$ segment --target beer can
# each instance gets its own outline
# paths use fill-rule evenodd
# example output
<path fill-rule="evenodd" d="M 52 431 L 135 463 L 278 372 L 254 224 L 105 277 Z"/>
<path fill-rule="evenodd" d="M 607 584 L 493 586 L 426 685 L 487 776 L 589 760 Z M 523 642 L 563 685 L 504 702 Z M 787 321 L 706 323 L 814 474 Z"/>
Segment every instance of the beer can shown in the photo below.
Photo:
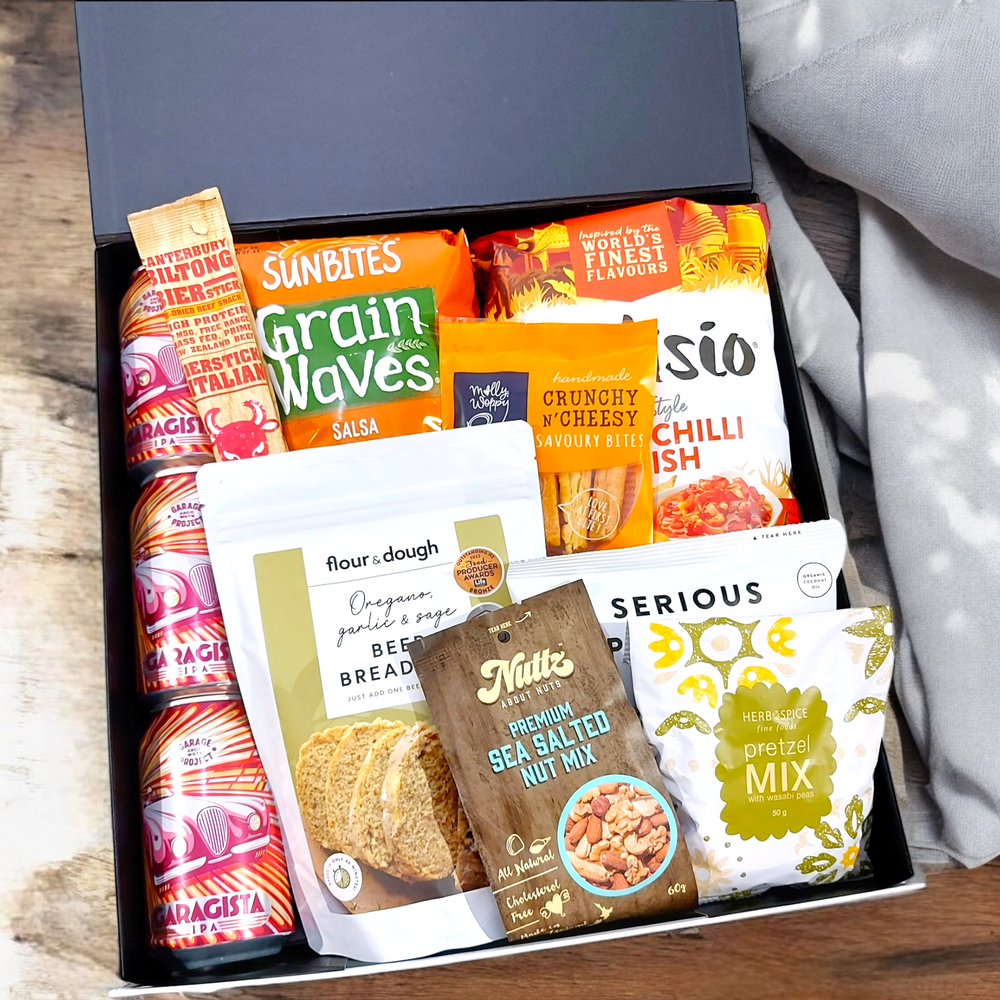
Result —
<path fill-rule="evenodd" d="M 233 690 L 237 683 L 209 556 L 196 485 L 196 468 L 156 472 L 143 488 L 132 516 L 131 530 L 138 669 L 137 685 L 140 695 L 156 701 L 197 688 L 202 689 Z"/>
<path fill-rule="evenodd" d="M 155 471 L 179 464 L 189 465 L 213 460 L 211 441 L 192 398 L 161 303 L 160 295 L 152 285 L 145 271 L 140 267 L 134 274 L 119 309 L 119 322 L 127 469 L 141 481 Z"/>
<path fill-rule="evenodd" d="M 294 928 L 294 915 L 281 831 L 276 810 L 242 703 L 237 694 L 178 697 L 156 713 L 140 745 L 140 773 L 143 849 L 152 946 L 165 949 L 189 969 L 276 954 Z"/>

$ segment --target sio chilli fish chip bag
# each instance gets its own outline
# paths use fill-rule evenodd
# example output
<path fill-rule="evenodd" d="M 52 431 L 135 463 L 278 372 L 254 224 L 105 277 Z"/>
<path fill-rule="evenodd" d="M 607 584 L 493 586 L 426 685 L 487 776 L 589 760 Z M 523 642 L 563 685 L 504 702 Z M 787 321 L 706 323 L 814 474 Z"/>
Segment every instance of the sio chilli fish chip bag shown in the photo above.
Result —
<path fill-rule="evenodd" d="M 533 322 L 614 322 L 649 319 L 657 321 L 658 362 L 655 415 L 650 452 L 654 482 L 655 541 L 700 536 L 801 521 L 790 478 L 789 444 L 775 354 L 771 305 L 767 288 L 768 220 L 764 204 L 714 206 L 679 198 L 483 237 L 472 244 L 487 317 Z"/>

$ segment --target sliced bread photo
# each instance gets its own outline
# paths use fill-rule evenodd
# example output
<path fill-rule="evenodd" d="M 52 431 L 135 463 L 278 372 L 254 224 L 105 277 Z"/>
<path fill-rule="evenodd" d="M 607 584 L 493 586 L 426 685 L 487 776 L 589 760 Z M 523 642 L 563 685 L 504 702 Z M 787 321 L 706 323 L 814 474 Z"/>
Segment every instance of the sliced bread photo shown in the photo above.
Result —
<path fill-rule="evenodd" d="M 457 828 L 459 847 L 454 876 L 456 885 L 462 892 L 489 886 L 489 880 L 477 848 L 473 832 L 460 801 L 458 801 L 458 811 Z"/>
<path fill-rule="evenodd" d="M 349 807 L 348 832 L 356 857 L 373 867 L 393 875 L 400 875 L 393 864 L 383 828 L 381 794 L 386 773 L 392 752 L 408 729 L 401 723 L 379 735 L 360 768 Z"/>
<path fill-rule="evenodd" d="M 359 722 L 349 726 L 328 763 L 325 791 L 325 801 L 327 826 L 324 846 L 331 850 L 352 853 L 353 848 L 348 829 L 350 805 L 359 772 L 371 749 L 379 737 L 399 724 L 390 720 L 377 719 L 370 723 Z"/>
<path fill-rule="evenodd" d="M 303 824 L 308 835 L 321 845 L 327 846 L 326 781 L 329 763 L 348 727 L 336 726 L 313 734 L 301 746 L 295 774 L 296 788 Z"/>
<path fill-rule="evenodd" d="M 444 879 L 453 873 L 460 846 L 458 823 L 458 793 L 435 728 L 422 722 L 411 727 L 395 746 L 389 759 L 382 791 L 382 813 L 383 829 L 393 862 L 403 877 L 420 881 Z"/>

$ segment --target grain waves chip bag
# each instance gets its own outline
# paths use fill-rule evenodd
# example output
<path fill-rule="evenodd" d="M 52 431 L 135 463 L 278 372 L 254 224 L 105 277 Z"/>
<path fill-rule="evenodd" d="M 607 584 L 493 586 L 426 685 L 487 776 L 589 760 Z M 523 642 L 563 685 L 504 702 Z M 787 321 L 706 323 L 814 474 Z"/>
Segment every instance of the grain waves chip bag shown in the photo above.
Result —
<path fill-rule="evenodd" d="M 434 231 L 388 235 L 364 236 L 239 245 L 236 252 L 256 318 L 257 335 L 268 366 L 289 446 L 291 450 L 440 429 L 440 402 L 437 315 L 472 317 L 479 315 L 472 268 L 465 233 Z"/>
<path fill-rule="evenodd" d="M 578 581 L 426 637 L 413 645 L 414 662 L 442 737 L 510 941 L 606 922 L 687 910 L 697 902 L 694 878 L 672 808 L 634 711 L 629 706 L 583 584 Z"/>
<path fill-rule="evenodd" d="M 255 462 L 218 465 L 198 483 L 210 553 L 240 688 L 286 832 L 290 875 L 309 943 L 316 951 L 374 962 L 408 959 L 444 950 L 476 946 L 504 935 L 455 787 L 407 647 L 415 637 L 431 635 L 452 623 L 510 603 L 505 574 L 509 560 L 543 555 L 543 532 L 532 432 L 523 421 L 503 425 L 295 452 Z"/>
<path fill-rule="evenodd" d="M 836 609 L 837 581 L 846 553 L 846 535 L 839 521 L 829 520 L 764 529 L 754 529 L 703 539 L 679 540 L 668 546 L 644 546 L 621 551 L 584 553 L 558 559 L 542 559 L 510 565 L 508 577 L 512 600 L 519 601 L 574 579 L 583 580 L 618 667 L 629 699 L 635 705 L 629 654 L 629 637 L 635 629 L 642 631 L 652 622 L 686 613 L 755 614 L 812 612 Z"/>
<path fill-rule="evenodd" d="M 473 250 L 488 317 L 536 322 L 614 322 L 652 318 L 658 324 L 658 368 L 651 459 L 653 463 L 656 541 L 798 522 L 801 516 L 791 488 L 789 444 L 775 355 L 771 308 L 766 282 L 768 219 L 764 204 L 713 206 L 678 198 L 523 230 L 503 232 L 474 241 Z"/>
<path fill-rule="evenodd" d="M 696 616 L 636 626 L 631 649 L 636 702 L 648 738 L 656 750 L 661 771 L 673 796 L 695 870 L 701 901 L 759 893 L 771 887 L 801 883 L 819 885 L 871 871 L 866 850 L 871 828 L 873 777 L 882 738 L 893 663 L 892 614 L 887 606 L 778 616 Z"/>
<path fill-rule="evenodd" d="M 545 527 L 546 549 L 550 555 L 645 544 L 651 541 L 652 500 L 648 445 L 652 422 L 655 361 L 654 324 L 527 324 L 443 320 L 441 324 L 442 364 L 442 409 L 445 427 L 478 426 L 526 419 L 534 430 Z"/>

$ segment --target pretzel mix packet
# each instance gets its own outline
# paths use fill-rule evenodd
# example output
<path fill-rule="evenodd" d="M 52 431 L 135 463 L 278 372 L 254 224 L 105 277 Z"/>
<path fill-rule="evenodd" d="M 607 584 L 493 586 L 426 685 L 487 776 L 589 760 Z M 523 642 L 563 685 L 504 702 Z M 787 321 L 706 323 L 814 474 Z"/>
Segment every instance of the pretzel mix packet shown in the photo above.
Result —
<path fill-rule="evenodd" d="M 802 521 L 792 485 L 789 441 L 775 352 L 772 313 L 767 285 L 768 219 L 764 204 L 712 205 L 676 198 L 520 230 L 495 233 L 474 241 L 472 251 L 484 298 L 485 316 L 528 322 L 614 322 L 652 318 L 657 324 L 658 365 L 651 455 L 654 483 L 654 541 L 701 536 Z"/>
<path fill-rule="evenodd" d="M 287 442 L 291 450 L 441 429 L 437 316 L 477 317 L 478 309 L 468 245 L 463 232 L 441 231 L 301 240 L 240 245 L 236 250 L 255 316 L 257 332 L 277 398 Z"/>
<path fill-rule="evenodd" d="M 286 451 L 274 399 L 268 381 L 219 189 L 211 188 L 172 203 L 129 215 L 127 219 L 146 272 L 158 295 L 193 399 L 208 431 L 217 461 L 251 458 Z"/>
<path fill-rule="evenodd" d="M 652 539 L 652 485 L 649 444 L 653 418 L 656 352 L 655 325 L 652 321 L 616 324 L 526 324 L 491 321 L 440 321 L 442 415 L 445 428 L 471 426 L 525 419 L 534 430 L 548 555 L 648 544 Z"/>

